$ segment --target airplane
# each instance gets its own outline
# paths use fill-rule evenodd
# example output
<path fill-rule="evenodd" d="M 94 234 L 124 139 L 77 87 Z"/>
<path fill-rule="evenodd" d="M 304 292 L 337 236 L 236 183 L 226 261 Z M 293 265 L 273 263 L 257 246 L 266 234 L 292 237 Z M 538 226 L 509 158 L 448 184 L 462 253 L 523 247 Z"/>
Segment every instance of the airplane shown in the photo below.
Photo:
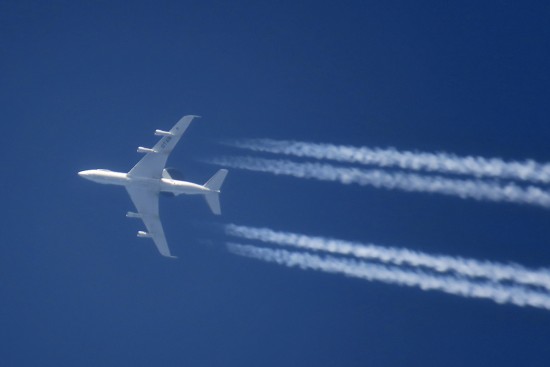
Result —
<path fill-rule="evenodd" d="M 183 194 L 190 195 L 203 195 L 212 212 L 217 215 L 221 215 L 221 210 L 219 198 L 220 190 L 228 172 L 226 169 L 221 169 L 216 173 L 203 185 L 174 179 L 173 174 L 164 167 L 169 155 L 194 118 L 200 117 L 193 115 L 183 116 L 170 131 L 156 130 L 154 134 L 163 138 L 152 148 L 138 147 L 137 152 L 146 154 L 128 173 L 100 169 L 86 170 L 78 172 L 79 176 L 98 183 L 124 186 L 138 212 L 129 211 L 125 217 L 142 219 L 147 231 L 138 231 L 137 236 L 143 238 L 151 238 L 161 255 L 171 258 L 178 258 L 171 254 L 168 246 L 160 219 L 158 202 L 160 193 L 167 193 L 175 196 Z"/>

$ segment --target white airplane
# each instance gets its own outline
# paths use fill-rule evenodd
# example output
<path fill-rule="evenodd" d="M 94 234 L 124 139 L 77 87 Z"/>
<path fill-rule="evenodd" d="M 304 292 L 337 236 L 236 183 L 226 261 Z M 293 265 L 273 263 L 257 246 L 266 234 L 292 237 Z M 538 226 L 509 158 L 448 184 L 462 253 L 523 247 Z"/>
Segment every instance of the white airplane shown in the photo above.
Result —
<path fill-rule="evenodd" d="M 199 116 L 188 115 L 181 118 L 170 131 L 156 130 L 154 134 L 163 138 L 152 148 L 138 147 L 137 152 L 146 154 L 128 173 L 116 172 L 104 169 L 87 170 L 77 173 L 82 177 L 98 183 L 124 186 L 128 192 L 138 212 L 129 212 L 125 215 L 130 218 L 141 218 L 148 232 L 142 231 L 137 232 L 138 237 L 152 238 L 158 250 L 163 256 L 175 258 L 170 252 L 159 216 L 158 202 L 160 191 L 176 195 L 184 194 L 191 195 L 204 195 L 207 203 L 214 214 L 220 215 L 221 211 L 219 199 L 220 189 L 228 172 L 226 169 L 221 169 L 215 174 L 203 185 L 173 179 L 169 172 L 165 168 L 166 160 L 173 149 L 194 118 Z"/>

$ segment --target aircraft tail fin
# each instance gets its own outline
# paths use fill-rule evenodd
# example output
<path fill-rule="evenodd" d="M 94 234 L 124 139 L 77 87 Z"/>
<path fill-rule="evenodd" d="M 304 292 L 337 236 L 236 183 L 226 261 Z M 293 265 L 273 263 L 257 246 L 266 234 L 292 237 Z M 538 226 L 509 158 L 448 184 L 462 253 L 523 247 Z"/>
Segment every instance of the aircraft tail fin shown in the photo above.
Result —
<path fill-rule="evenodd" d="M 203 186 L 211 190 L 205 194 L 205 199 L 212 212 L 217 215 L 221 215 L 221 209 L 219 197 L 221 187 L 226 177 L 228 170 L 224 169 L 220 169 L 217 173 L 212 176 Z"/>

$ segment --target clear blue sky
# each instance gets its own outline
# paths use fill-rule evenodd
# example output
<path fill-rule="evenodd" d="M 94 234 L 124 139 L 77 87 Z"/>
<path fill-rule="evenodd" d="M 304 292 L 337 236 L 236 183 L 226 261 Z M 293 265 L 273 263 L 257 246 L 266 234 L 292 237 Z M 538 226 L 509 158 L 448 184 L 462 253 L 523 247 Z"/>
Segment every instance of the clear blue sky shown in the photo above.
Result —
<path fill-rule="evenodd" d="M 230 222 L 366 242 L 373 242 L 432 252 L 540 267 L 550 264 L 549 210 L 526 206 L 477 202 L 424 194 L 414 194 L 302 180 L 231 170 L 222 194 L 223 217 L 213 218 L 201 198 L 160 198 L 161 214 L 169 243 L 178 261 L 163 259 L 149 241 L 135 238 L 142 225 L 123 216 L 133 206 L 123 189 L 93 184 L 75 175 L 80 169 L 105 168 L 126 171 L 140 158 L 134 149 L 155 143 L 154 129 L 169 129 L 182 115 L 197 114 L 204 117 L 192 125 L 170 158 L 169 166 L 180 167 L 189 180 L 202 183 L 217 169 L 198 160 L 224 153 L 216 139 L 260 137 L 467 154 L 510 159 L 550 161 L 550 4 L 546 1 L 464 1 L 452 3 L 438 1 L 260 2 L 165 1 L 161 2 L 1 1 L 0 6 L 0 96 L 2 103 L 3 201 L 0 261 L 0 364 L 7 366 L 413 366 L 547 366 L 550 358 L 550 312 L 512 306 L 280 267 L 234 256 L 224 249 L 225 236 L 210 224 Z"/>

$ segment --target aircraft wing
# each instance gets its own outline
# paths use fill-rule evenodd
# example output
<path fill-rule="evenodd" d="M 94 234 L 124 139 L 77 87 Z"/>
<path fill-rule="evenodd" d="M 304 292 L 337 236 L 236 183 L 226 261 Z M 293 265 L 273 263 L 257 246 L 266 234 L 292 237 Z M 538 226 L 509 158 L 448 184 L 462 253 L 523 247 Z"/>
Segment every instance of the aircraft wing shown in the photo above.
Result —
<path fill-rule="evenodd" d="M 152 148 L 152 152 L 147 153 L 128 173 L 131 176 L 146 177 L 160 179 L 168 157 L 171 152 L 193 119 L 199 116 L 188 115 L 183 117 L 175 124 L 173 128 L 169 131 L 170 135 L 163 136 L 157 144 Z"/>
<path fill-rule="evenodd" d="M 159 196 L 157 192 L 145 187 L 135 187 L 127 186 L 126 188 L 132 201 L 134 204 L 148 232 L 160 253 L 164 256 L 168 257 L 177 258 L 171 255 L 164 233 L 161 221 L 159 215 Z"/>

